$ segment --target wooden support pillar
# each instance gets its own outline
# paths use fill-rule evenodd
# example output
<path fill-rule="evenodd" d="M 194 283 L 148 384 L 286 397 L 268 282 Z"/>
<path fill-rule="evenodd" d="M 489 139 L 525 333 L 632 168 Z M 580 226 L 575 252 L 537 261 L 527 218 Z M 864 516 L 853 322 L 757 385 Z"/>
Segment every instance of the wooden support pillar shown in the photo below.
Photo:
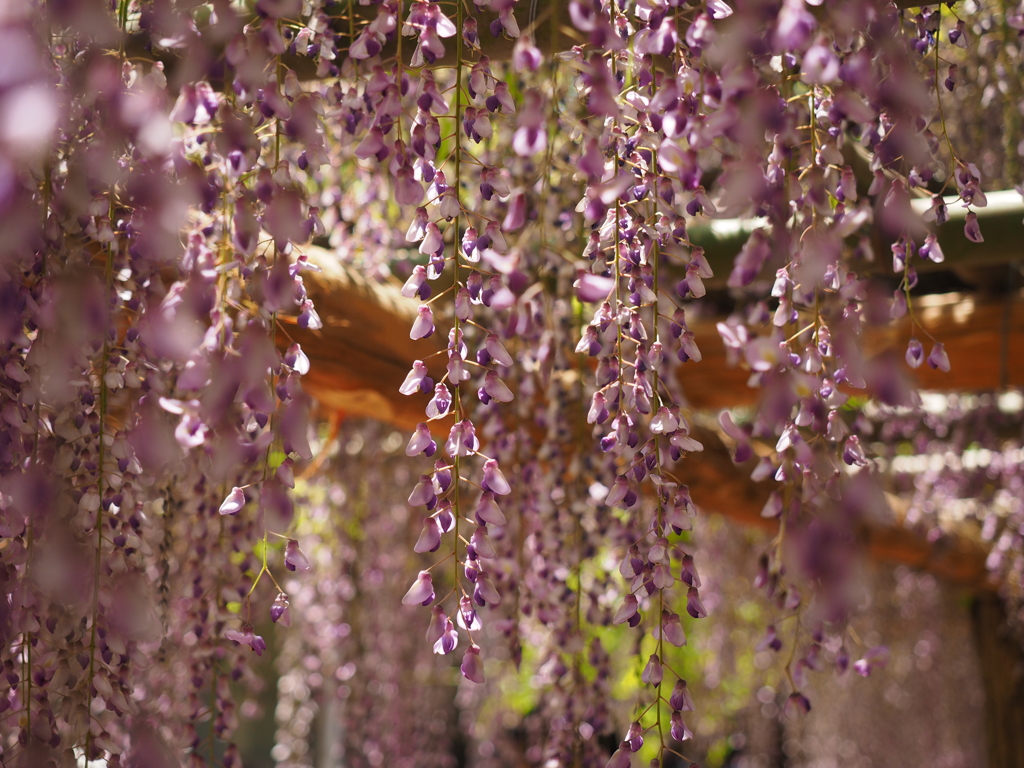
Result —
<path fill-rule="evenodd" d="M 985 736 L 987 755 L 988 768 L 1024 768 L 1024 650 L 1019 639 L 1009 625 L 1003 601 L 996 594 L 982 594 L 975 598 L 972 607 L 973 632 L 981 668 L 985 695 Z"/>

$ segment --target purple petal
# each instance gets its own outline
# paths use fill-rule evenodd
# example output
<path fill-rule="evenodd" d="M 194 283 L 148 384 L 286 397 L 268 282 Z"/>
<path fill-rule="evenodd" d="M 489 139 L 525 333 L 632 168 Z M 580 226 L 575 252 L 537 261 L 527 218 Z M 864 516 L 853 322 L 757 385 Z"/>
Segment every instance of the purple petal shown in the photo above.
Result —
<path fill-rule="evenodd" d="M 308 559 L 300 549 L 297 541 L 293 540 L 289 540 L 286 546 L 285 557 L 285 565 L 288 570 L 297 571 L 310 571 L 311 565 Z"/>
<path fill-rule="evenodd" d="M 480 648 L 472 643 L 467 649 L 460 668 L 464 677 L 472 682 L 480 684 L 484 682 L 484 678 L 482 661 L 480 657 Z"/>
<path fill-rule="evenodd" d="M 588 303 L 594 303 L 606 300 L 614 289 L 615 283 L 614 278 L 597 276 L 590 273 L 584 273 L 575 283 L 578 298 L 582 301 Z"/>
<path fill-rule="evenodd" d="M 245 496 L 243 490 L 238 487 L 234 487 L 230 494 L 227 496 L 220 506 L 219 511 L 220 515 L 235 515 L 245 506 Z"/>
<path fill-rule="evenodd" d="M 431 574 L 427 571 L 420 571 L 419 575 L 402 600 L 403 605 L 411 605 L 424 604 L 428 602 L 432 602 L 434 598 L 434 592 Z"/>

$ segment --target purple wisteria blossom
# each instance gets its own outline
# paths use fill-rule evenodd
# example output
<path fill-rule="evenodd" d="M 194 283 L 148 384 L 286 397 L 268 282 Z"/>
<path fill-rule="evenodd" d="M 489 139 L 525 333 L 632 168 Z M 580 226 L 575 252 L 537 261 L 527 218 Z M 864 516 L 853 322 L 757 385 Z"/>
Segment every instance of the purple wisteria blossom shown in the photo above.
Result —
<path fill-rule="evenodd" d="M 454 752 L 435 728 L 452 703 L 404 693 L 459 648 L 466 707 L 487 711 L 516 668 L 536 687 L 537 721 L 515 730 L 545 739 L 533 762 L 626 767 L 640 747 L 661 765 L 702 726 L 684 680 L 696 620 L 724 614 L 720 578 L 702 553 L 704 488 L 684 484 L 699 462 L 717 462 L 721 443 L 765 493 L 752 509 L 779 530 L 771 546 L 751 556 L 768 631 L 750 651 L 788 649 L 786 714 L 809 713 L 810 672 L 849 665 L 847 632 L 857 620 L 852 554 L 867 515 L 884 506 L 880 453 L 899 442 L 916 450 L 959 451 L 962 435 L 933 413 L 896 438 L 920 403 L 912 379 L 952 365 L 925 298 L 936 273 L 1001 239 L 999 187 L 1020 183 L 1015 70 L 1003 61 L 1023 24 L 1020 10 L 975 3 L 971 9 L 783 1 L 772 8 L 725 0 L 688 4 L 570 0 L 563 19 L 509 0 L 444 5 L 426 0 L 352 4 L 266 0 L 248 4 L 11 2 L 0 17 L 0 271 L 0 654 L 9 689 L 0 699 L 3 759 L 45 765 L 70 759 L 113 765 L 242 764 L 232 732 L 258 709 L 255 655 L 272 647 L 280 677 L 274 757 L 284 765 L 308 755 L 312 706 L 340 695 L 344 751 L 375 764 L 441 764 Z M 982 535 L 1010 596 L 1020 571 L 1019 514 L 1012 510 Z M 918 484 L 908 528 L 943 533 L 927 515 L 949 497 L 967 469 Z M 709 419 L 715 364 L 733 366 L 750 399 Z M 398 603 L 430 607 L 427 634 L 406 643 Z M 486 722 L 473 740 L 484 763 L 506 760 Z M 985 482 L 1016 499 L 1013 471 L 995 462 Z M 885 665 L 887 653 L 874 647 L 852 666 L 864 675 Z M 636 696 L 632 723 L 620 722 L 615 692 Z M 905 351 L 875 349 L 876 338 L 911 338 Z M 267 641 L 252 626 L 270 614 Z M 640 684 L 615 677 L 642 668 Z"/>

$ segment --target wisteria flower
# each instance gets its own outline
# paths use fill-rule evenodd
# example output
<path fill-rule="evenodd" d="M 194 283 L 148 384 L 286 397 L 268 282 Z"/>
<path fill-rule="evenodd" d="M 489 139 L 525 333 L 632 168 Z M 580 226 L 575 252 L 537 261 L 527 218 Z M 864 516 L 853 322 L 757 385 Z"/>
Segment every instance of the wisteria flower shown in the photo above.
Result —
<path fill-rule="evenodd" d="M 287 543 L 285 551 L 284 561 L 287 569 L 293 571 L 310 571 L 311 565 L 308 559 L 300 549 L 297 541 L 290 539 Z"/>
<path fill-rule="evenodd" d="M 811 709 L 811 705 L 809 699 L 804 695 L 800 693 L 792 693 L 787 699 L 784 709 L 785 714 L 791 718 L 795 718 L 808 713 Z"/>
<path fill-rule="evenodd" d="M 673 739 L 681 742 L 692 738 L 692 733 L 686 725 L 679 711 L 671 712 L 670 719 L 670 734 Z"/>
<path fill-rule="evenodd" d="M 416 553 L 434 552 L 439 549 L 441 542 L 441 530 L 436 520 L 432 517 L 428 517 L 424 521 L 421 532 L 413 549 Z"/>
<path fill-rule="evenodd" d="M 406 447 L 406 456 L 415 456 L 422 453 L 429 457 L 433 455 L 436 450 L 436 444 L 431 435 L 429 430 L 425 424 L 419 422 Z"/>
<path fill-rule="evenodd" d="M 613 624 L 621 624 L 630 621 L 638 612 L 638 602 L 636 596 L 632 594 L 625 595 L 622 604 L 617 611 L 613 618 Z"/>
<path fill-rule="evenodd" d="M 490 559 L 498 556 L 488 535 L 486 525 L 482 525 L 477 527 L 472 536 L 470 542 L 474 552 L 480 557 L 486 559 Z"/>
<path fill-rule="evenodd" d="M 863 677 L 868 677 L 875 668 L 885 667 L 889 661 L 890 655 L 889 649 L 885 646 L 875 646 L 868 650 L 863 657 L 854 663 L 854 670 Z"/>
<path fill-rule="evenodd" d="M 429 337 L 434 333 L 435 328 L 434 323 L 433 314 L 429 306 L 421 305 L 417 311 L 417 316 L 410 330 L 410 338 L 414 340 Z"/>
<path fill-rule="evenodd" d="M 666 609 L 662 613 L 661 625 L 652 633 L 656 639 L 662 637 L 676 647 L 682 647 L 687 645 L 687 638 L 678 615 Z"/>
<path fill-rule="evenodd" d="M 707 615 L 706 611 L 700 600 L 697 588 L 690 586 L 687 592 L 687 612 L 695 619 L 705 618 Z"/>
<path fill-rule="evenodd" d="M 637 721 L 633 721 L 629 727 L 623 742 L 629 744 L 630 751 L 637 752 L 642 747 L 644 742 L 642 725 Z"/>
<path fill-rule="evenodd" d="M 442 383 L 438 383 L 435 388 L 434 394 L 432 398 L 428 403 L 426 410 L 427 417 L 432 420 L 444 417 L 449 411 L 452 401 L 450 390 Z"/>
<path fill-rule="evenodd" d="M 235 486 L 222 503 L 218 510 L 221 515 L 235 515 L 245 506 L 245 495 L 243 489 Z"/>
<path fill-rule="evenodd" d="M 514 0 L 461 4 L 456 18 L 435 1 L 363 3 L 349 32 L 331 4 L 257 0 L 241 20 L 221 5 L 110 3 L 0 20 L 0 42 L 13 63 L 0 75 L 0 341 L 0 527 L 9 694 L 0 698 L 3 743 L 41 746 L 114 764 L 153 761 L 194 740 L 194 724 L 209 715 L 224 766 L 240 765 L 232 734 L 254 671 L 239 647 L 206 648 L 210 637 L 264 651 L 248 614 L 268 609 L 284 646 L 278 752 L 308 753 L 307 715 L 324 679 L 350 694 L 344 731 L 393 763 L 413 744 L 427 765 L 444 746 L 413 711 L 435 706 L 435 691 L 373 702 L 409 664 L 462 650 L 462 675 L 483 681 L 482 646 L 497 641 L 538 687 L 544 718 L 576 727 L 546 731 L 542 761 L 590 763 L 615 720 L 608 706 L 623 668 L 596 637 L 582 646 L 566 634 L 579 620 L 615 622 L 609 633 L 642 634 L 644 697 L 610 767 L 692 736 L 680 714 L 694 708 L 684 681 L 672 688 L 668 729 L 646 686 L 675 682 L 660 654 L 687 641 L 680 614 L 705 617 L 695 559 L 701 532 L 685 478 L 716 457 L 686 415 L 731 396 L 731 386 L 706 386 L 723 362 L 751 389 L 749 415 L 722 414 L 717 425 L 743 479 L 775 481 L 760 514 L 793 545 L 758 556 L 756 584 L 784 616 L 817 614 L 795 641 L 787 713 L 806 711 L 809 677 L 833 651 L 839 672 L 851 662 L 838 633 L 851 617 L 848 522 L 882 499 L 866 446 L 896 440 L 942 453 L 964 441 L 952 409 L 928 415 L 923 438 L 910 374 L 866 340 L 907 338 L 906 364 L 949 370 L 944 340 L 910 299 L 943 283 L 927 278 L 956 238 L 937 229 L 959 214 L 968 242 L 983 243 L 979 211 L 1012 171 L 1017 139 L 984 147 L 986 163 L 971 163 L 972 136 L 943 136 L 979 116 L 1006 110 L 1014 68 L 992 64 L 982 31 L 1024 28 L 1020 10 L 979 7 L 977 19 L 801 0 L 760 3 L 569 0 L 570 34 L 539 34 L 533 13 L 521 36 Z M 395 601 L 432 607 L 425 643 L 375 642 L 376 614 Z M 985 526 L 993 576 L 1012 582 L 1020 548 L 1012 514 Z M 316 580 L 254 574 L 266 530 L 282 532 L 285 569 L 324 568 Z M 914 515 L 931 515 L 965 478 L 947 466 L 940 483 L 914 483 Z M 971 413 L 972 438 L 993 451 L 1010 415 L 988 404 Z M 351 406 L 408 427 L 407 441 L 330 413 Z M 98 694 L 88 719 L 60 706 L 73 687 Z M 517 611 L 553 637 L 526 653 Z M 407 525 L 425 571 L 399 575 Z M 159 644 L 154 606 L 189 642 Z M 227 630 L 208 598 L 242 612 L 245 623 Z M 983 472 L 997 497 L 1006 481 L 996 460 Z M 864 675 L 885 660 L 875 648 L 853 666 Z M 408 725 L 398 741 L 379 726 L 382 715 Z M 390 316 L 407 318 L 409 338 L 390 338 Z M 312 453 L 339 437 L 345 461 Z M 778 649 L 783 634 L 770 627 L 757 649 Z M 498 506 L 515 489 L 516 526 Z M 721 284 L 710 267 L 724 257 L 733 265 Z M 711 322 L 719 329 L 720 351 L 701 335 Z M 306 620 L 286 632 L 292 603 Z M 514 593 L 516 610 L 487 612 Z M 362 649 L 377 656 L 368 666 L 348 652 Z M 572 696 L 545 696 L 570 681 Z"/>
<path fill-rule="evenodd" d="M 907 364 L 912 368 L 917 369 L 924 361 L 924 348 L 920 341 L 916 338 L 912 337 L 909 342 L 905 356 Z"/>
<path fill-rule="evenodd" d="M 967 213 L 965 220 L 964 232 L 966 237 L 974 243 L 980 243 L 985 242 L 981 232 L 980 226 L 978 222 L 976 213 L 972 211 Z"/>
<path fill-rule="evenodd" d="M 472 682 L 480 684 L 484 682 L 483 666 L 479 647 L 472 643 L 466 650 L 460 669 L 464 677 Z"/>
<path fill-rule="evenodd" d="M 759 652 L 767 650 L 778 651 L 782 649 L 782 641 L 778 636 L 774 625 L 769 625 L 764 635 L 755 647 L 755 651 Z"/>
<path fill-rule="evenodd" d="M 928 365 L 932 368 L 940 370 L 944 372 L 949 372 L 951 368 L 948 356 L 945 351 L 944 346 L 941 342 L 937 342 L 933 347 L 927 358 Z"/>
<path fill-rule="evenodd" d="M 458 625 L 463 629 L 470 632 L 479 631 L 482 627 L 482 623 L 477 612 L 473 607 L 473 601 L 469 596 L 463 595 L 460 599 L 459 606 L 456 615 Z"/>
<path fill-rule="evenodd" d="M 672 709 L 678 711 L 694 711 L 695 707 L 685 679 L 676 681 L 669 699 L 669 704 Z"/>
<path fill-rule="evenodd" d="M 241 630 L 226 630 L 224 636 L 228 639 L 240 645 L 248 645 L 255 652 L 257 656 L 261 656 L 266 647 L 266 643 L 262 637 L 254 634 L 252 625 L 244 624 Z"/>
<path fill-rule="evenodd" d="M 488 459 L 484 464 L 483 473 L 483 479 L 481 485 L 483 489 L 497 495 L 507 495 L 511 493 L 511 488 L 500 469 L 496 460 L 492 459 Z"/>
<path fill-rule="evenodd" d="M 649 659 L 647 664 L 641 675 L 642 682 L 652 685 L 658 685 L 661 681 L 663 677 L 663 668 L 660 659 L 656 654 L 652 654 Z"/>
<path fill-rule="evenodd" d="M 631 755 L 632 751 L 629 742 L 623 741 L 618 748 L 613 754 L 606 765 L 606 768 L 628 768 L 631 764 Z"/>
<path fill-rule="evenodd" d="M 286 627 L 291 626 L 290 606 L 287 596 L 283 593 L 279 593 L 275 599 L 271 607 L 270 612 L 271 619 L 274 623 L 278 623 Z"/>
<path fill-rule="evenodd" d="M 921 257 L 929 260 L 935 263 L 942 263 L 944 260 L 944 254 L 934 234 L 930 234 L 926 236 L 924 243 L 918 248 L 918 253 Z"/>
<path fill-rule="evenodd" d="M 445 618 L 443 631 L 433 644 L 433 653 L 441 655 L 446 655 L 452 652 L 458 646 L 458 633 L 450 619 Z"/>
<path fill-rule="evenodd" d="M 402 599 L 403 604 L 408 605 L 413 605 L 420 604 L 426 606 L 433 602 L 435 596 L 434 593 L 431 574 L 427 571 L 420 571 L 420 572 L 413 584 Z"/>

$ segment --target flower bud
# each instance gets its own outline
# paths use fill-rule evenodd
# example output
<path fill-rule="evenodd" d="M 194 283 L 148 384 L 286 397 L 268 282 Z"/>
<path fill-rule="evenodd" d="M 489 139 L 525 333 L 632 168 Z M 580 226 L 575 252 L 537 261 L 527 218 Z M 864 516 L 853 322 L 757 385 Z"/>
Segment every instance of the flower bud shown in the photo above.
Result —
<path fill-rule="evenodd" d="M 685 724 L 679 711 L 674 711 L 670 717 L 670 734 L 673 739 L 681 742 L 692 738 L 692 733 Z"/>
<path fill-rule="evenodd" d="M 705 618 L 708 615 L 700 600 L 697 588 L 691 586 L 688 590 L 687 599 L 687 612 L 695 619 Z"/>
<path fill-rule="evenodd" d="M 293 540 L 289 540 L 286 546 L 284 562 L 287 569 L 293 571 L 310 571 L 311 565 L 308 559 L 300 549 L 297 541 Z"/>
<path fill-rule="evenodd" d="M 291 626 L 291 621 L 289 603 L 287 596 L 283 593 L 279 593 L 271 607 L 270 612 L 272 622 L 281 624 L 286 627 Z"/>
<path fill-rule="evenodd" d="M 642 681 L 647 684 L 656 685 L 660 684 L 663 678 L 663 667 L 657 654 L 652 654 L 641 676 Z"/>
<path fill-rule="evenodd" d="M 484 683 L 483 667 L 479 647 L 472 643 L 467 649 L 460 668 L 464 677 L 474 683 Z"/>
<path fill-rule="evenodd" d="M 695 707 L 692 697 L 689 692 L 686 681 L 679 679 L 676 683 L 670 696 L 669 703 L 673 710 L 680 711 L 694 711 Z"/>
<path fill-rule="evenodd" d="M 915 369 L 919 367 L 924 360 L 924 353 L 923 346 L 917 338 L 911 338 L 909 342 L 905 357 L 907 363 L 910 367 Z"/>
<path fill-rule="evenodd" d="M 951 368 L 949 359 L 944 349 L 944 345 L 938 341 L 933 347 L 927 359 L 928 364 L 931 368 L 941 370 L 944 372 L 949 372 Z"/>

